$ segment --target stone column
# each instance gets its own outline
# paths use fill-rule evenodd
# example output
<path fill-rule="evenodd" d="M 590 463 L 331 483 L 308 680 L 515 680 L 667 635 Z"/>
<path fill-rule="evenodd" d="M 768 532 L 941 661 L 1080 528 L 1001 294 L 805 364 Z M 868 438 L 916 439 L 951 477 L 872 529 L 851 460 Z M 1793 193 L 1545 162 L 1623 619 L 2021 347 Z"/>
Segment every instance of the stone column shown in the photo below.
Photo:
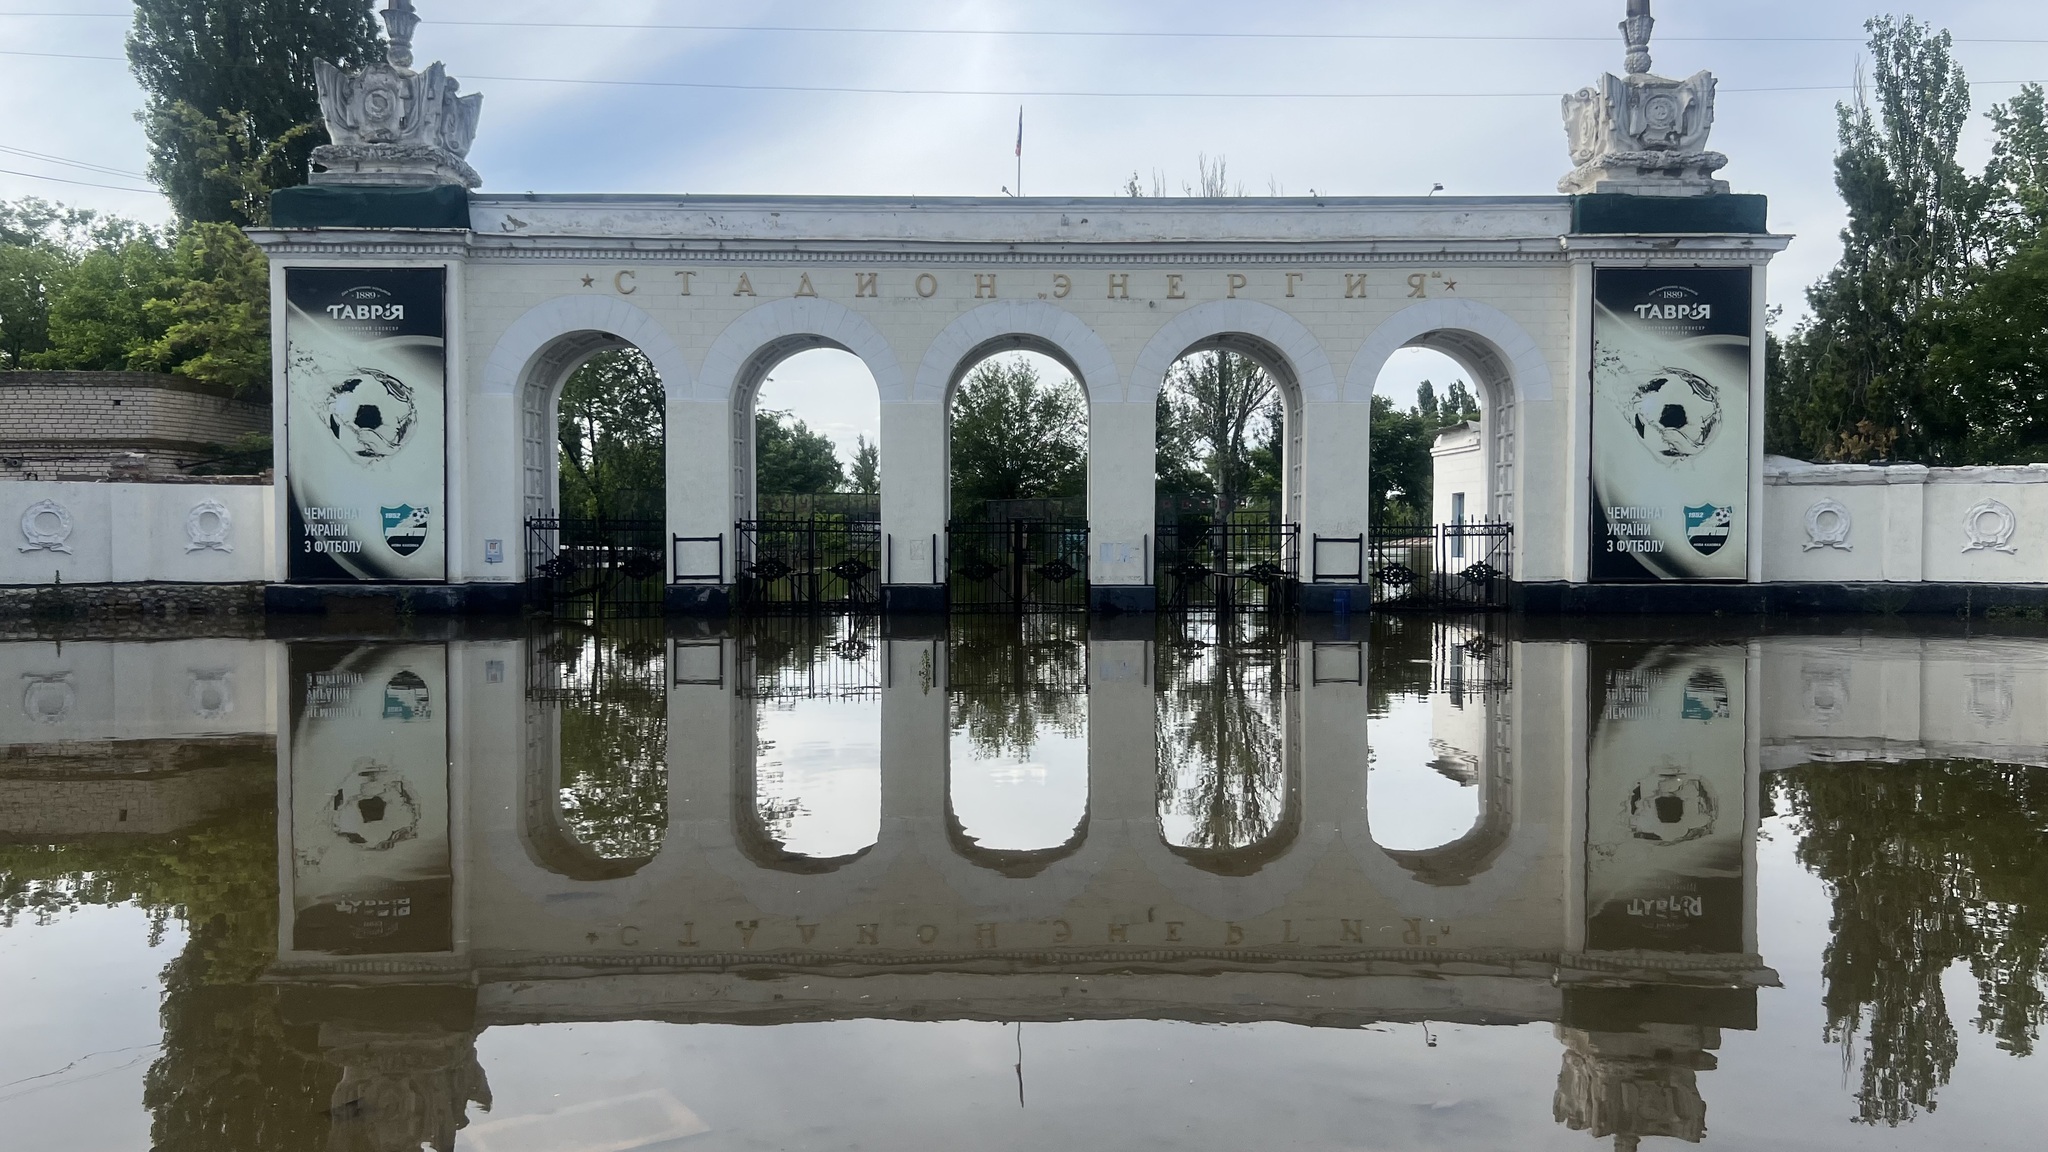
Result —
<path fill-rule="evenodd" d="M 1366 612 L 1370 598 L 1366 578 L 1370 524 L 1370 394 L 1356 401 L 1305 404 L 1300 528 L 1302 608 L 1311 612 Z"/>
<path fill-rule="evenodd" d="M 1121 823 L 1134 845 L 1157 839 L 1157 752 L 1153 644 L 1139 639 L 1104 639 L 1089 642 L 1088 751 L 1091 835 L 1109 835 Z"/>
<path fill-rule="evenodd" d="M 667 400 L 665 433 L 666 457 L 667 554 L 666 558 L 667 604 L 672 611 L 721 615 L 729 608 L 731 588 L 737 579 L 739 562 L 736 520 L 738 471 L 734 458 L 732 402 L 687 400 L 672 391 Z"/>
<path fill-rule="evenodd" d="M 1091 609 L 1146 613 L 1157 608 L 1152 558 L 1156 555 L 1155 496 L 1156 407 L 1155 403 L 1091 400 L 1089 414 L 1088 500 L 1090 536 L 1089 570 Z"/>
<path fill-rule="evenodd" d="M 946 606 L 946 531 L 950 494 L 948 427 L 945 403 L 935 400 L 911 403 L 883 403 L 880 445 L 881 503 L 883 542 L 883 607 L 888 612 L 941 612 Z"/>

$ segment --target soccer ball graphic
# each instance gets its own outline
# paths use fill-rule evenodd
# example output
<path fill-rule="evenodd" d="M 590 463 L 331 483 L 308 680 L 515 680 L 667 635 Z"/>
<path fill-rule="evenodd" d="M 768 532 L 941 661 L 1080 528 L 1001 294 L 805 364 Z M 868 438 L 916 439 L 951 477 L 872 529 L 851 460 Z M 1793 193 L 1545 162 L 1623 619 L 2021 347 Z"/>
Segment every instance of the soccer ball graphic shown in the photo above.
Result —
<path fill-rule="evenodd" d="M 1699 375 L 1681 369 L 1665 368 L 1635 390 L 1633 420 L 1637 435 L 1660 456 L 1669 459 L 1686 459 L 1702 451 L 1712 438 L 1723 417 L 1717 388 Z"/>
<path fill-rule="evenodd" d="M 412 388 L 386 372 L 361 368 L 330 390 L 326 402 L 328 428 L 350 455 L 360 460 L 382 460 L 403 448 L 419 418 Z"/>
<path fill-rule="evenodd" d="M 381 851 L 416 837 L 421 817 L 419 806 L 402 778 L 385 766 L 367 758 L 358 760 L 332 796 L 330 818 L 332 831 L 345 842 L 369 851 Z"/>

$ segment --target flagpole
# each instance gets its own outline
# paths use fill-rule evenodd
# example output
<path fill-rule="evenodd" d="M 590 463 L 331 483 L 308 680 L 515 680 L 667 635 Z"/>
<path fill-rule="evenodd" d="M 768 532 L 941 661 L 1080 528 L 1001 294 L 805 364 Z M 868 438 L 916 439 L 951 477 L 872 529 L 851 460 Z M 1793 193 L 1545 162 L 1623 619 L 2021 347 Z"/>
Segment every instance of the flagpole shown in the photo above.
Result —
<path fill-rule="evenodd" d="M 1023 106 L 1020 106 L 1018 132 L 1016 148 L 1016 158 L 1017 170 L 1016 179 L 1017 197 L 1022 198 L 1021 162 L 1023 138 L 1024 112 Z"/>

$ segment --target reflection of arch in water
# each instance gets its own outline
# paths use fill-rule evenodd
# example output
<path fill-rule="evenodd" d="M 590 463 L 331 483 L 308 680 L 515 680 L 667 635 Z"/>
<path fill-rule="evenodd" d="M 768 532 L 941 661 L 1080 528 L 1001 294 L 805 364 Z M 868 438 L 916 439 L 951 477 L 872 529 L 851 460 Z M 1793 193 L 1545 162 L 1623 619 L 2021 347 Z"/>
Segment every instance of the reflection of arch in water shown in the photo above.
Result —
<path fill-rule="evenodd" d="M 1303 884 L 1335 829 L 1330 823 L 1305 821 L 1303 799 L 1302 710 L 1297 647 L 1287 643 L 1277 656 L 1278 674 L 1269 688 L 1280 696 L 1280 813 L 1263 834 L 1249 843 L 1223 848 L 1173 844 L 1164 831 L 1156 793 L 1147 825 L 1132 828 L 1131 843 L 1152 873 L 1190 909 L 1218 919 L 1236 921 L 1254 918 L 1278 908 Z M 1163 693 L 1168 673 L 1162 651 L 1158 676 Z"/>
<path fill-rule="evenodd" d="M 1484 640 L 1476 650 L 1460 628 L 1438 628 L 1434 636 L 1432 691 L 1451 691 L 1454 686 L 1447 672 L 1448 661 L 1460 661 L 1455 685 L 1483 715 L 1479 775 L 1479 810 L 1471 827 L 1454 840 L 1423 850 L 1385 849 L 1373 838 L 1369 801 L 1363 836 L 1350 841 L 1354 856 L 1378 888 L 1403 909 L 1443 919 L 1483 912 L 1520 882 L 1546 838 L 1541 826 L 1521 827 L 1512 749 L 1513 720 L 1507 668 L 1513 649 Z M 1481 664 L 1474 675 L 1473 660 Z"/>
<path fill-rule="evenodd" d="M 1300 765 L 1300 702 L 1296 658 L 1292 646 L 1234 649 L 1227 640 L 1208 644 L 1201 637 L 1233 625 L 1227 620 L 1219 624 L 1191 625 L 1191 648 L 1201 654 L 1183 667 L 1175 668 L 1175 652 L 1185 656 L 1190 647 L 1162 646 L 1157 671 L 1160 711 L 1155 720 L 1161 790 L 1155 802 L 1158 837 L 1170 852 L 1205 872 L 1225 876 L 1248 876 L 1285 855 L 1299 838 L 1302 827 Z M 1167 797 L 1164 793 L 1169 723 L 1178 723 L 1187 730 L 1223 731 L 1234 726 L 1231 718 L 1217 712 L 1234 707 L 1258 707 L 1263 694 L 1276 706 L 1278 753 L 1273 763 L 1280 776 L 1276 793 L 1280 811 L 1253 840 L 1225 845 L 1175 844 L 1166 831 Z M 1176 680 L 1193 683 L 1205 678 L 1214 683 L 1182 709 L 1183 715 L 1169 718 L 1167 710 L 1176 706 Z M 1206 766 L 1215 773 L 1216 804 L 1229 805 L 1224 766 L 1216 764 L 1213 747 Z M 1225 683 L 1231 672 L 1250 668 L 1252 680 Z"/>
<path fill-rule="evenodd" d="M 623 645 L 605 636 L 571 639 L 565 636 L 546 643 L 536 639 L 529 659 L 538 679 L 530 686 L 524 713 L 525 735 L 517 803 L 520 841 L 530 860 L 547 871 L 577 882 L 608 881 L 635 875 L 660 853 L 609 856 L 576 832 L 563 802 L 565 764 L 563 722 L 567 709 L 581 705 L 592 708 L 617 707 L 616 689 L 603 670 L 608 654 L 614 664 L 624 658 Z M 643 815 L 646 820 L 658 823 L 665 844 L 669 825 L 665 791 L 667 773 L 665 737 L 655 752 L 665 786 L 661 810 Z M 580 644 L 582 660 L 570 660 L 560 646 L 565 642 Z M 656 681 L 665 681 L 665 661 L 655 661 Z M 663 709 L 662 724 L 666 729 L 665 700 L 657 688 L 654 702 Z"/>
<path fill-rule="evenodd" d="M 902 822 L 882 818 L 877 840 L 855 852 L 829 858 L 790 853 L 763 822 L 755 802 L 758 729 L 762 702 L 769 699 L 880 697 L 885 669 L 879 641 L 844 620 L 828 621 L 824 632 L 814 620 L 748 620 L 736 642 L 735 690 L 731 690 L 729 774 L 723 781 L 714 772 L 694 776 L 704 785 L 691 802 L 693 844 L 713 870 L 731 881 L 748 902 L 764 914 L 815 919 L 831 914 L 877 891 L 888 868 L 903 848 Z M 883 789 L 890 790 L 885 762 Z"/>
<path fill-rule="evenodd" d="M 1054 864 L 1079 852 L 1088 838 L 1093 804 L 1093 778 L 1085 778 L 1081 808 L 1063 840 L 1026 849 L 992 849 L 979 842 L 958 813 L 952 734 L 956 726 L 967 733 L 971 743 L 977 730 L 1000 746 L 1049 738 L 1046 728 L 1061 735 L 1062 713 L 1078 706 L 1084 735 L 1087 722 L 1087 655 L 1085 630 L 1068 619 L 1053 617 L 956 619 L 949 632 L 944 668 L 948 737 L 945 753 L 944 820 L 952 853 L 978 867 L 1014 879 L 1034 878 Z"/>

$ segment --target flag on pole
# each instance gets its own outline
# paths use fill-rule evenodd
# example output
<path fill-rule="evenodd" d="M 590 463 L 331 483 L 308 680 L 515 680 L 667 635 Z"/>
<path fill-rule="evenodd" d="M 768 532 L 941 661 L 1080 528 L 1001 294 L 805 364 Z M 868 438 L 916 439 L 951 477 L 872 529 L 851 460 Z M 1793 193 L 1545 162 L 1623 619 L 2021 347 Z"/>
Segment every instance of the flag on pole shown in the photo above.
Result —
<path fill-rule="evenodd" d="M 1024 129 L 1024 109 L 1020 105 L 1018 128 L 1018 132 L 1016 146 L 1016 156 L 1021 159 Z"/>

